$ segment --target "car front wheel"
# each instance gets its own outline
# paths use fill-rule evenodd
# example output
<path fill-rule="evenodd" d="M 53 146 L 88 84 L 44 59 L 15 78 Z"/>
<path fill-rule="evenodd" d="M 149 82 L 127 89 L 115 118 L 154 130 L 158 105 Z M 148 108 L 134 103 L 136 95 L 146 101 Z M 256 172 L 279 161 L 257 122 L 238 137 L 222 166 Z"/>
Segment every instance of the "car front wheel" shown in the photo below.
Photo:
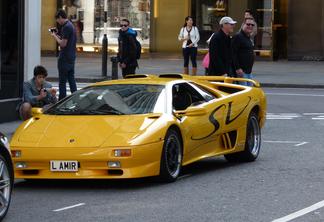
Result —
<path fill-rule="evenodd" d="M 4 218 L 9 208 L 10 203 L 11 199 L 11 193 L 13 185 L 13 172 L 11 166 L 4 157 L 0 153 L 0 221 Z"/>
<path fill-rule="evenodd" d="M 181 170 L 182 160 L 182 146 L 180 137 L 179 133 L 175 130 L 173 129 L 169 129 L 165 137 L 161 158 L 160 173 L 160 180 L 164 182 L 172 182 L 176 180 L 179 175 Z"/>

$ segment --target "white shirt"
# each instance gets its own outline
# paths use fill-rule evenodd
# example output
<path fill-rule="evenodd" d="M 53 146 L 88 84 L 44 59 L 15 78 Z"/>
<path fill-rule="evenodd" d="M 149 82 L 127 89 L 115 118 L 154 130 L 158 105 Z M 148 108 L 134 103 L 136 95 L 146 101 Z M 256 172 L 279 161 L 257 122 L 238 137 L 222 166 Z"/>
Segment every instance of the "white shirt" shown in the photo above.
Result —
<path fill-rule="evenodd" d="M 191 30 L 192 31 L 188 32 L 187 27 L 185 27 L 181 28 L 178 38 L 180 42 L 181 41 L 189 36 L 190 33 L 190 38 L 193 44 L 193 47 L 198 47 L 198 43 L 200 39 L 199 31 L 197 27 L 196 26 L 192 26 Z M 187 46 L 187 40 L 185 40 L 184 42 L 183 40 L 182 48 L 186 48 Z"/>

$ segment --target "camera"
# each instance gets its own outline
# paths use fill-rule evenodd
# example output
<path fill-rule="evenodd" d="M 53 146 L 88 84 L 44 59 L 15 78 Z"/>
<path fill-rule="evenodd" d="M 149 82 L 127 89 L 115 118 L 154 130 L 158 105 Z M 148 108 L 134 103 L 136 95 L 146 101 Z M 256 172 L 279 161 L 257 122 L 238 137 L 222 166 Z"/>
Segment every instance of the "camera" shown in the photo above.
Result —
<path fill-rule="evenodd" d="M 56 28 L 51 28 L 47 30 L 52 33 L 54 33 L 55 32 L 56 34 L 57 30 Z"/>
<path fill-rule="evenodd" d="M 47 93 L 47 89 L 45 88 L 43 88 L 40 90 Z"/>

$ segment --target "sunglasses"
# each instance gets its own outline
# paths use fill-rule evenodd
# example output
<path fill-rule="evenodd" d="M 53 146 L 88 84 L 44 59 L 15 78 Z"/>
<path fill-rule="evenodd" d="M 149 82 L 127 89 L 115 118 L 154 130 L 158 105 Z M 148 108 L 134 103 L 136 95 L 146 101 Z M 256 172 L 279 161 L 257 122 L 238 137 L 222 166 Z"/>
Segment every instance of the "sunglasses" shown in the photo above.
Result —
<path fill-rule="evenodd" d="M 122 24 L 121 23 L 120 27 L 128 27 L 128 25 Z"/>
<path fill-rule="evenodd" d="M 247 26 L 250 26 L 254 27 L 256 25 L 251 23 L 246 23 Z"/>

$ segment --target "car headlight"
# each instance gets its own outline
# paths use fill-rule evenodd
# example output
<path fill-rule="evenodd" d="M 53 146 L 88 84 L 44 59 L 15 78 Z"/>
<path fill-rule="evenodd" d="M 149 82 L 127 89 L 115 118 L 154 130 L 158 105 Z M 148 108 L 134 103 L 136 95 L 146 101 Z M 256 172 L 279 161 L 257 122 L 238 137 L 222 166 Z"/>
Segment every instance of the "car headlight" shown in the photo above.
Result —
<path fill-rule="evenodd" d="M 0 139 L 1 141 L 4 145 L 7 150 L 9 150 L 9 141 L 7 137 L 0 133 Z"/>

